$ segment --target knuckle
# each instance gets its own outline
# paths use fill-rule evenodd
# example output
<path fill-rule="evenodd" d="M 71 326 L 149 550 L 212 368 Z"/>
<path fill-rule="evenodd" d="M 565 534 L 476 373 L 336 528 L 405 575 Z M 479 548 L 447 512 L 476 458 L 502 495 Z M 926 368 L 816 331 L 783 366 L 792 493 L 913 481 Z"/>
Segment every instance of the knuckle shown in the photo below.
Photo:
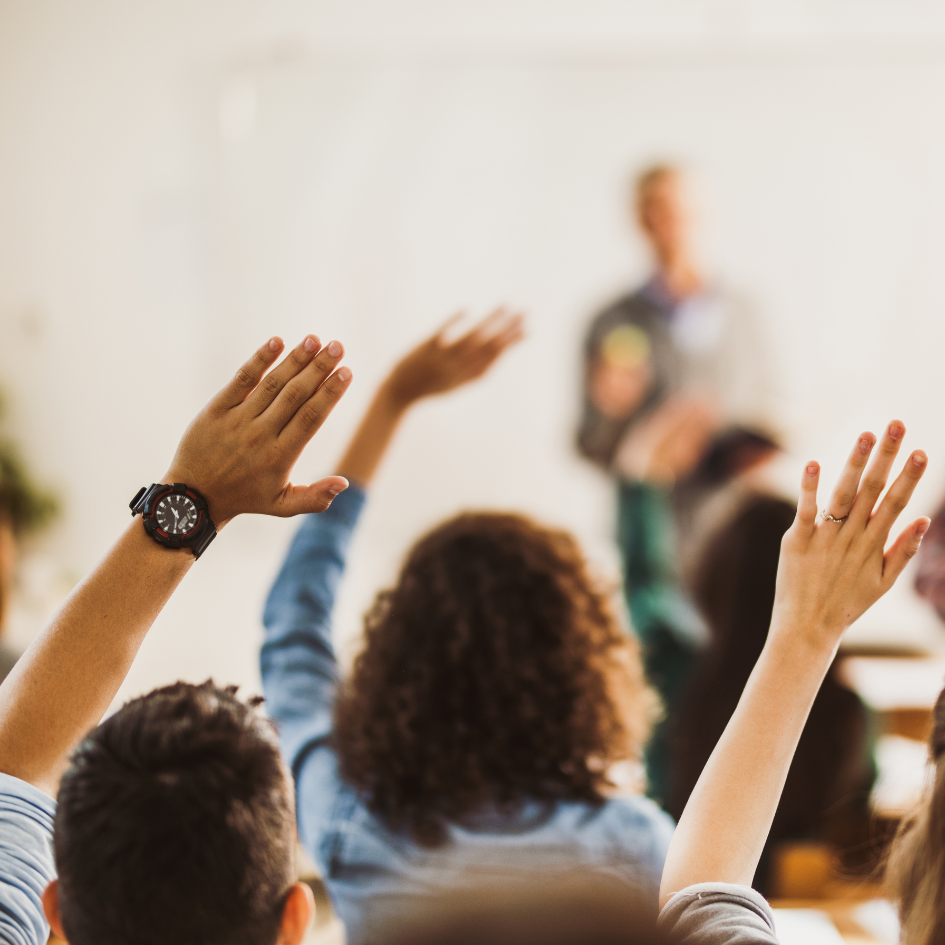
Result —
<path fill-rule="evenodd" d="M 290 407 L 296 407 L 301 403 L 304 398 L 304 393 L 297 384 L 290 383 L 283 389 L 282 396 L 286 404 Z"/>
<path fill-rule="evenodd" d="M 263 384 L 263 388 L 266 394 L 273 396 L 278 393 L 281 387 L 281 382 L 279 377 L 274 374 L 268 374 L 264 380 Z"/>
<path fill-rule="evenodd" d="M 300 418 L 303 423 L 308 426 L 316 426 L 321 423 L 323 416 L 322 411 L 315 405 L 309 403 L 302 407 L 299 413 Z"/>
<path fill-rule="evenodd" d="M 893 515 L 898 516 L 905 508 L 907 504 L 907 497 L 899 493 L 890 493 L 887 497 L 886 501 L 889 510 Z"/>
<path fill-rule="evenodd" d="M 254 376 L 245 365 L 237 371 L 235 379 L 240 385 L 245 386 L 253 384 L 255 380 Z"/>
<path fill-rule="evenodd" d="M 836 501 L 839 507 L 846 508 L 853 504 L 855 496 L 851 490 L 841 490 L 836 497 Z"/>

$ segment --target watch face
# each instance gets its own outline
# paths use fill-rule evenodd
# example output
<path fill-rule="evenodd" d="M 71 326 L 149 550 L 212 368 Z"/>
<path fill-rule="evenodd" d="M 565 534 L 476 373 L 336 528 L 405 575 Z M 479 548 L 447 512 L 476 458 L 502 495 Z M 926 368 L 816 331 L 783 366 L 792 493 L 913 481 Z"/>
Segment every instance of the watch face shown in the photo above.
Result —
<path fill-rule="evenodd" d="M 185 495 L 170 494 L 162 498 L 155 507 L 155 518 L 160 528 L 164 530 L 168 535 L 182 536 L 192 531 L 197 525 L 199 513 L 193 501 Z"/>

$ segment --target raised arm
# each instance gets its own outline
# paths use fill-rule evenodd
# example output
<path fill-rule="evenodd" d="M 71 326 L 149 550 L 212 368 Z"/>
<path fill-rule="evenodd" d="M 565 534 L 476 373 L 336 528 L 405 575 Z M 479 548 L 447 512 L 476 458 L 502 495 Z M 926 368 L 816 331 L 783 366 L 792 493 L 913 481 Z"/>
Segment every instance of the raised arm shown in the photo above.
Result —
<path fill-rule="evenodd" d="M 98 723 L 117 692 L 149 628 L 195 560 L 189 550 L 161 548 L 145 534 L 141 521 L 135 519 L 100 563 L 70 594 L 60 610 L 35 640 L 0 687 L 0 770 L 53 794 L 68 754 L 80 738 Z M 336 475 L 307 486 L 292 486 L 288 477 L 299 455 L 348 387 L 352 375 L 346 367 L 335 372 L 344 350 L 336 341 L 323 348 L 316 337 L 310 335 L 270 372 L 284 345 L 274 337 L 245 364 L 227 386 L 213 398 L 185 432 L 163 483 L 182 482 L 197 489 L 207 500 L 210 517 L 220 530 L 234 516 L 246 512 L 285 516 L 324 510 L 347 483 Z"/>
<path fill-rule="evenodd" d="M 331 635 L 331 615 L 350 540 L 365 499 L 363 488 L 370 483 L 404 413 L 419 399 L 456 388 L 482 375 L 508 346 L 521 337 L 521 319 L 499 310 L 452 343 L 445 338 L 446 326 L 406 355 L 382 382 L 337 469 L 353 486 L 326 515 L 307 519 L 300 527 L 270 593 L 264 613 L 266 635 L 261 654 L 261 669 L 268 711 L 279 724 L 284 753 L 298 776 L 300 761 L 325 740 L 331 731 L 331 716 L 337 670 Z"/>
<path fill-rule="evenodd" d="M 926 454 L 914 451 L 881 503 L 876 508 L 906 430 L 900 422 L 891 423 L 883 437 L 877 455 L 863 475 L 876 440 L 872 433 L 861 434 L 826 508 L 826 517 L 818 516 L 817 493 L 820 466 L 810 462 L 804 471 L 796 520 L 782 542 L 775 603 L 767 643 L 731 719 L 700 778 L 680 820 L 666 859 L 661 887 L 661 905 L 683 888 L 706 881 L 750 885 L 767 837 L 790 765 L 816 694 L 833 659 L 844 631 L 891 587 L 919 546 L 930 520 L 921 517 L 905 528 L 887 552 L 885 546 L 891 529 L 927 466 Z"/>

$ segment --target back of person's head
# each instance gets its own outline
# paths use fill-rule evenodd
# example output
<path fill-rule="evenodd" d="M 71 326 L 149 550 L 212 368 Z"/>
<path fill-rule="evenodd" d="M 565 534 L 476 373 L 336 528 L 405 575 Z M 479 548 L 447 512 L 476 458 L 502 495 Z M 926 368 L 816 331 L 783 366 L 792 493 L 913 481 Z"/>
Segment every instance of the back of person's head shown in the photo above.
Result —
<path fill-rule="evenodd" d="M 527 885 L 473 887 L 424 902 L 423 908 L 391 924 L 390 932 L 383 938 L 383 945 L 668 945 L 668 938 L 658 931 L 655 920 L 655 906 L 629 884 L 601 875 L 589 877 L 544 877 Z"/>
<path fill-rule="evenodd" d="M 939 695 L 933 714 L 933 727 L 930 737 L 930 753 L 934 768 L 933 777 L 926 796 L 913 815 L 903 820 L 891 849 L 886 869 L 886 880 L 889 896 L 899 907 L 903 945 L 937 945 L 945 940 L 945 799 L 945 690 Z"/>
<path fill-rule="evenodd" d="M 463 513 L 422 538 L 410 552 L 394 589 L 381 593 L 366 620 L 365 645 L 336 703 L 336 744 L 343 776 L 364 794 L 370 807 L 394 829 L 408 829 L 420 843 L 436 844 L 444 838 L 444 825 L 488 803 L 509 810 L 525 800 L 601 802 L 608 784 L 607 769 L 614 761 L 639 758 L 649 729 L 655 699 L 644 681 L 638 650 L 621 631 L 608 595 L 592 581 L 575 539 L 563 532 L 544 528 L 519 515 Z"/>
<path fill-rule="evenodd" d="M 275 945 L 285 898 L 293 880 L 294 812 L 291 788 L 272 727 L 255 709 L 236 698 L 235 687 L 220 689 L 209 682 L 199 685 L 176 683 L 130 702 L 91 733 L 77 749 L 59 790 L 54 836 L 61 922 L 71 945 Z"/>

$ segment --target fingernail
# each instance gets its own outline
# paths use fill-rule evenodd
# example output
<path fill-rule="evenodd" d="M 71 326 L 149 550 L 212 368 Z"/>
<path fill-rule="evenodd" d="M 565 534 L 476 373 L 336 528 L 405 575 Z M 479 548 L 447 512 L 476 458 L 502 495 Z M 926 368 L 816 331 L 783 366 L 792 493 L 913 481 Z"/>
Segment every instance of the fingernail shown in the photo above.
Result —
<path fill-rule="evenodd" d="M 915 465 L 921 468 L 927 463 L 927 458 L 924 454 L 920 453 L 915 453 L 912 458 Z"/>
<path fill-rule="evenodd" d="M 333 341 L 328 345 L 328 350 L 329 354 L 333 357 L 340 357 L 343 350 L 341 345 L 337 341 Z"/>
<path fill-rule="evenodd" d="M 318 345 L 314 338 L 307 336 L 304 342 L 304 348 L 310 353 L 314 352 L 318 349 Z"/>
<path fill-rule="evenodd" d="M 352 374 L 351 370 L 346 366 L 344 366 L 336 372 L 336 376 L 343 382 L 347 382 L 351 378 Z"/>
<path fill-rule="evenodd" d="M 819 470 L 819 466 L 816 462 L 812 462 L 807 465 L 806 470 L 807 475 L 812 476 L 816 476 Z"/>
<path fill-rule="evenodd" d="M 897 423 L 892 423 L 888 429 L 889 435 L 894 439 L 900 439 L 904 434 L 905 430 L 903 426 Z"/>
<path fill-rule="evenodd" d="M 278 351 L 282 346 L 282 341 L 277 337 L 273 337 L 268 344 L 269 349 L 274 352 Z"/>
<path fill-rule="evenodd" d="M 871 450 L 874 444 L 874 439 L 870 436 L 862 436 L 859 442 L 860 451 L 865 454 Z"/>
<path fill-rule="evenodd" d="M 328 490 L 331 495 L 336 496 L 342 492 L 346 490 L 347 486 L 333 485 Z"/>
<path fill-rule="evenodd" d="M 931 524 L 931 520 L 926 520 L 919 523 L 916 529 L 917 536 L 921 539 L 926 533 L 929 529 Z"/>

